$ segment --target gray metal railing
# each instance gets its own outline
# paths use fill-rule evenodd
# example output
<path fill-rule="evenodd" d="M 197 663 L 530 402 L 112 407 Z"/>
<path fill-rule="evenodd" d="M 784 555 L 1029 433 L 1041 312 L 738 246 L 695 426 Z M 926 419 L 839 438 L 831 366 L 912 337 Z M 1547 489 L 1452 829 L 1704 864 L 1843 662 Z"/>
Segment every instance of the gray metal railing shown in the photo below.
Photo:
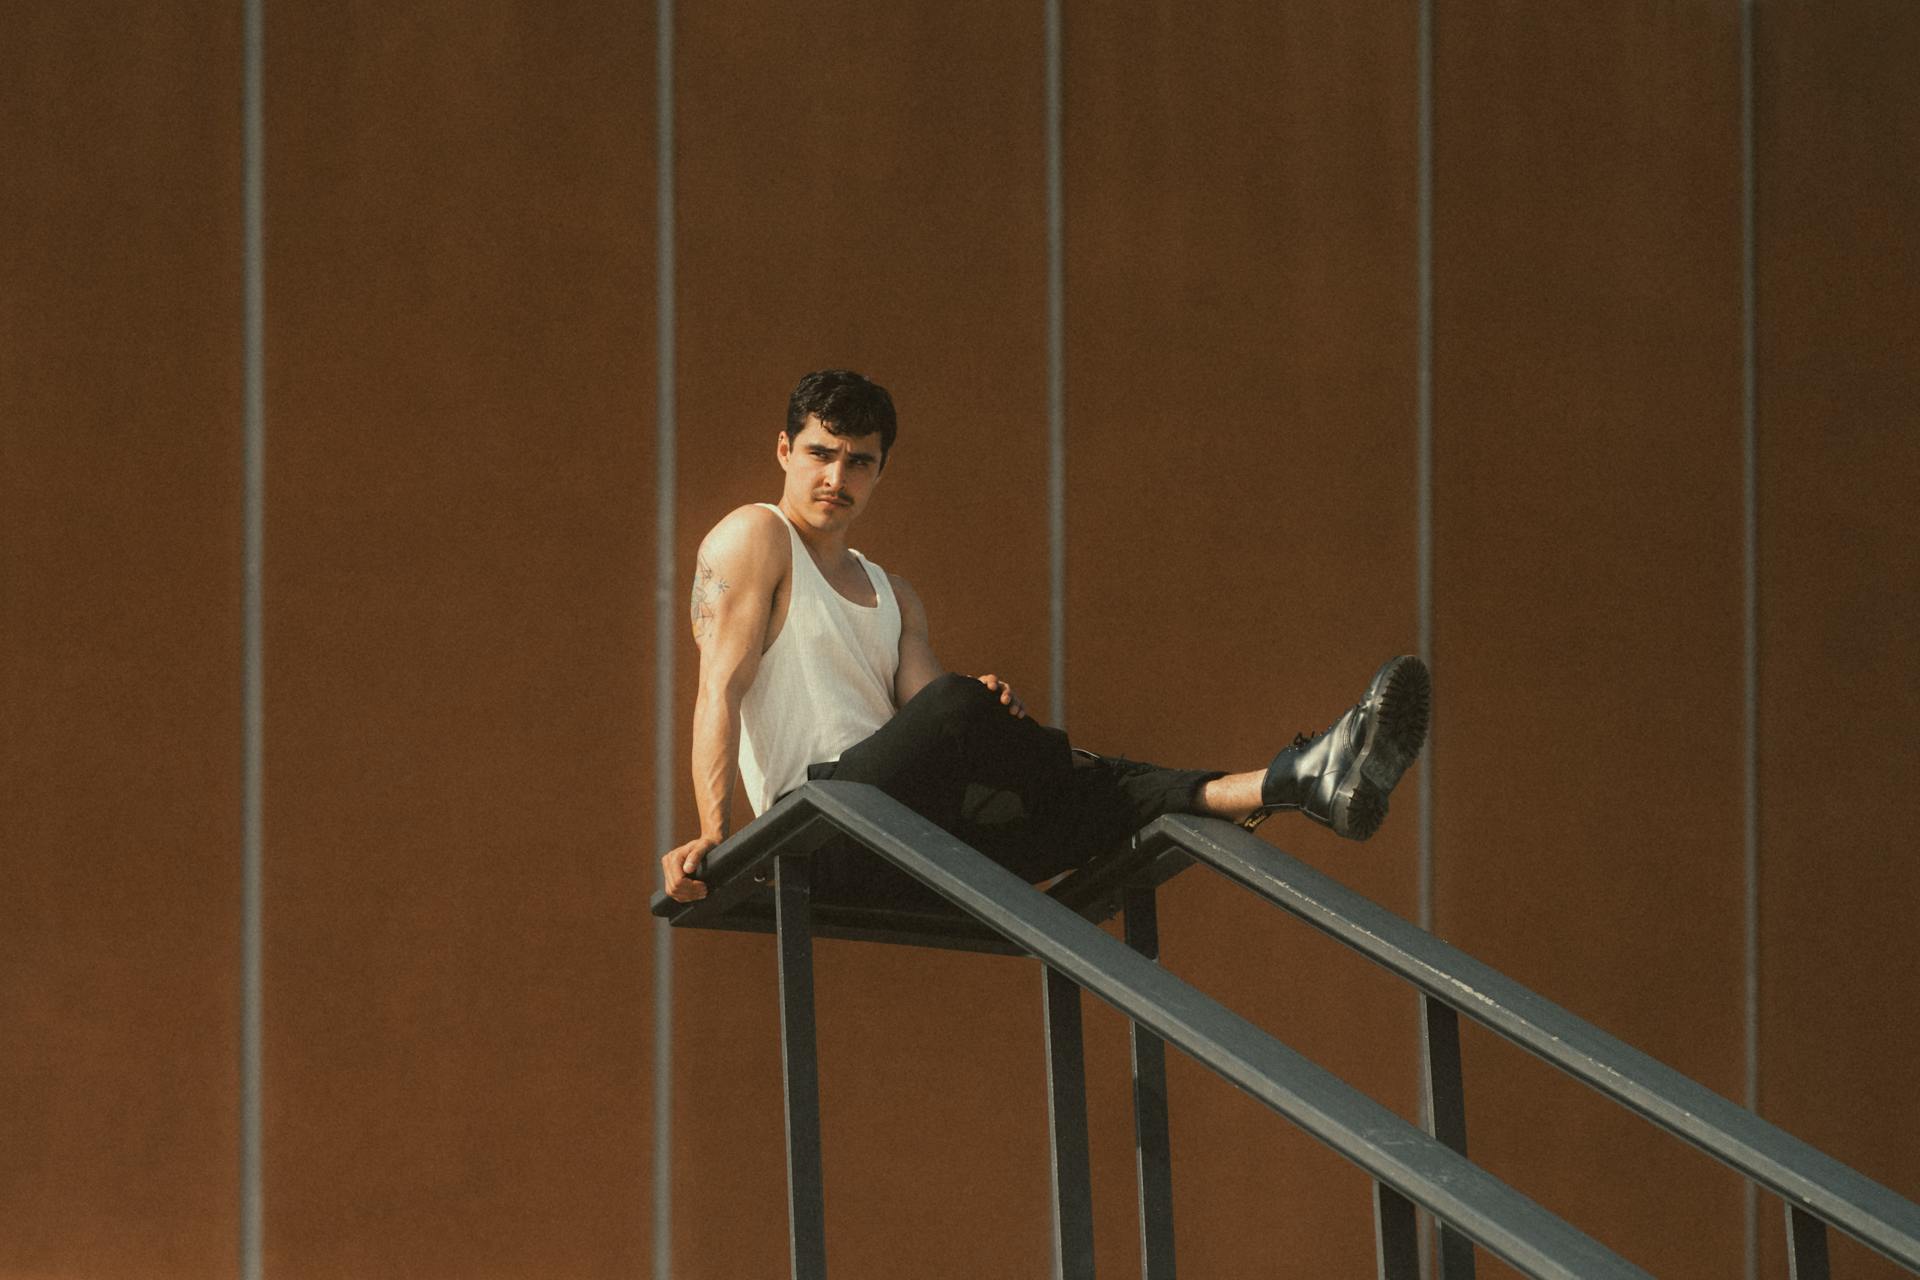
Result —
<path fill-rule="evenodd" d="M 1217 820 L 1183 816 L 1158 819 L 1135 836 L 1134 852 L 1149 878 L 1163 881 L 1192 857 L 1309 923 L 1418 987 L 1423 997 L 1429 1115 L 1449 1147 L 1465 1154 L 1465 1105 L 1461 1087 L 1456 1011 L 1477 1021 L 1773 1192 L 1785 1201 L 1790 1260 L 1795 1280 L 1825 1280 L 1827 1273 L 1826 1225 L 1830 1224 L 1910 1271 L 1920 1273 L 1920 1207 L 1650 1056 L 1632 1047 L 1249 833 Z M 1446 1280 L 1463 1276 L 1460 1246 L 1455 1242 L 1443 1247 Z"/>
<path fill-rule="evenodd" d="M 877 925 L 846 909 L 820 909 L 827 928 L 814 929 L 808 856 L 836 834 L 847 836 L 933 889 L 979 927 L 949 921 L 934 944 L 1028 953 L 1044 962 L 1054 1143 L 1057 1273 L 1075 1279 L 1092 1276 L 1091 1208 L 1076 986 L 1097 995 L 1133 1020 L 1136 1028 L 1136 1119 L 1141 1155 L 1144 1274 L 1153 1280 L 1172 1275 L 1171 1225 L 1165 1152 L 1164 1072 L 1156 1070 L 1158 1040 L 1172 1043 L 1366 1171 L 1373 1178 L 1378 1269 L 1383 1280 L 1414 1280 L 1419 1274 L 1415 1206 L 1425 1208 L 1460 1240 L 1474 1242 L 1532 1277 L 1609 1279 L 1647 1274 L 1161 967 L 1152 957 L 1151 877 L 1105 869 L 1068 878 L 1094 888 L 1079 906 L 1041 892 L 870 786 L 827 782 L 807 784 L 708 856 L 708 898 L 687 905 L 656 898 L 655 912 L 690 927 L 769 927 L 777 932 L 786 1081 L 792 1267 L 796 1280 L 826 1276 L 810 939 L 817 934 L 925 942 L 902 917 Z M 1129 942 L 1113 938 L 1085 917 L 1116 896 L 1128 905 Z M 1154 838 L 1189 844 L 1194 833 L 1155 824 Z M 771 868 L 772 907 L 762 905 Z"/>

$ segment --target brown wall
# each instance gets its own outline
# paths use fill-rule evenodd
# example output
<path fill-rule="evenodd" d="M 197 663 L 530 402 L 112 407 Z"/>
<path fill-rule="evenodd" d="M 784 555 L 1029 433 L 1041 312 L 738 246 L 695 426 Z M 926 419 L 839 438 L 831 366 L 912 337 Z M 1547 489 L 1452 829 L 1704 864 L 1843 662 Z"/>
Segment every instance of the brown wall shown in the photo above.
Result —
<path fill-rule="evenodd" d="M 652 80 L 650 16 L 598 4 L 395 7 L 372 4 L 273 13 L 268 30 L 268 416 L 266 638 L 266 1263 L 272 1275 L 630 1276 L 647 1257 L 650 1073 L 646 920 L 651 619 L 644 583 L 652 563 Z"/>
<path fill-rule="evenodd" d="M 237 1232 L 240 826 L 240 323 L 239 22 L 232 5 L 159 3 L 10 7 L 0 19 L 0 246 L 0 925 L 0 1276 L 228 1276 Z"/>
<path fill-rule="evenodd" d="M 1441 689 L 1435 749 L 1435 929 L 1453 942 L 1710 1087 L 1737 1099 L 1743 1090 L 1744 832 L 1743 342 L 1738 11 L 1732 4 L 1621 4 L 1580 8 L 1439 6 L 1435 39 L 1435 656 Z M 1470 1146 L 1477 1160 L 1658 1275 L 1737 1275 L 1744 1250 L 1741 1182 L 1624 1111 L 1480 1034 L 1466 1040 Z"/>
<path fill-rule="evenodd" d="M 1784 3 L 1764 9 L 1757 119 L 1765 145 L 1759 163 L 1761 690 L 1761 1110 L 1771 1119 L 1906 1195 L 1920 1200 L 1920 1107 L 1912 1067 L 1920 1042 L 1910 1010 L 1920 983 L 1913 832 L 1920 828 L 1919 686 L 1913 676 L 1920 625 L 1920 536 L 1909 510 L 1920 481 L 1920 168 L 1913 163 L 1920 132 L 1920 8 L 1858 0 L 1842 6 Z M 1890 1276 L 1900 1272 L 1848 1240 L 1835 1244 L 1835 1275 Z M 1808 750 L 1840 766 L 1841 788 L 1808 786 Z M 1784 1270 L 1775 1203 L 1766 1203 L 1765 1259 L 1774 1273 Z"/>
<path fill-rule="evenodd" d="M 655 769 L 672 777 L 689 833 L 690 651 L 677 646 L 677 747 L 652 756 L 656 447 L 653 5 L 267 5 L 266 1168 L 268 1272 L 276 1276 L 644 1274 L 653 1246 L 651 932 Z M 1419 7 L 1288 4 L 1067 5 L 1064 24 L 1068 540 L 1066 705 L 1049 708 L 1045 32 L 1041 7 L 681 6 L 674 35 L 676 471 L 674 547 L 683 573 L 704 529 L 739 504 L 775 494 L 770 452 L 794 377 L 850 363 L 895 391 L 904 433 L 859 543 L 927 598 L 941 656 L 1012 680 L 1088 747 L 1177 763 L 1255 765 L 1296 730 L 1320 727 L 1420 631 Z M 1745 1096 L 1746 394 L 1738 0 L 1567 7 L 1433 4 L 1432 846 L 1436 930 L 1593 1021 L 1734 1098 Z M 0 18 L 0 1275 L 235 1275 L 239 1229 L 242 89 L 238 6 Z M 1920 478 L 1920 16 L 1877 1 L 1760 7 L 1757 124 L 1760 1100 L 1763 1113 L 1911 1197 L 1917 1044 L 1896 1006 L 1920 968 L 1909 830 L 1918 553 L 1901 501 Z M 1039 979 L 1032 964 L 862 945 L 822 944 L 818 977 L 835 1275 L 1041 1275 L 1049 1264 Z M 766 1276 L 785 1270 L 784 1159 L 771 945 L 753 936 L 674 939 L 672 1252 L 676 1277 Z M 1472 1151 L 1522 1189 L 1660 1275 L 1740 1276 L 1746 1251 L 1739 1181 L 1487 1034 L 1466 1038 Z M 1371 1265 L 1365 1178 L 1175 1054 L 1171 1063 L 1178 1233 L 1183 1273 L 1348 1275 Z M 1195 872 L 1163 898 L 1163 955 L 1173 967 L 1411 1119 L 1418 1114 L 1412 996 L 1315 935 Z M 1103 1276 L 1137 1275 L 1125 1021 L 1088 1003 L 1098 1261 Z M 1421 824 L 1410 778 L 1392 822 L 1364 849 L 1288 818 L 1263 828 L 1275 840 L 1410 918 L 1419 911 Z M 1781 1275 L 1777 1200 L 1761 1197 L 1761 1275 Z M 1837 1245 L 1847 1275 L 1892 1273 Z"/>

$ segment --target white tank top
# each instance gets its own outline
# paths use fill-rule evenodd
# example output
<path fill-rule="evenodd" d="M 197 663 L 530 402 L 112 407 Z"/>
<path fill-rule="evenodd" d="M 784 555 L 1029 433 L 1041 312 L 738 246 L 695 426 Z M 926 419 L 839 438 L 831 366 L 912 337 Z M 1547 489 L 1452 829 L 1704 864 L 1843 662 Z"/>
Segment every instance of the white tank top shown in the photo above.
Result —
<path fill-rule="evenodd" d="M 788 530 L 791 558 L 789 597 L 784 625 L 771 647 L 762 655 L 755 679 L 742 701 L 739 766 L 754 813 L 764 812 L 778 797 L 802 784 L 811 763 L 832 761 L 887 722 L 894 715 L 894 678 L 898 666 L 901 618 L 887 574 L 854 551 L 878 594 L 876 607 L 862 607 L 840 595 L 824 577 L 792 525 L 776 505 L 757 504 L 777 513 Z"/>

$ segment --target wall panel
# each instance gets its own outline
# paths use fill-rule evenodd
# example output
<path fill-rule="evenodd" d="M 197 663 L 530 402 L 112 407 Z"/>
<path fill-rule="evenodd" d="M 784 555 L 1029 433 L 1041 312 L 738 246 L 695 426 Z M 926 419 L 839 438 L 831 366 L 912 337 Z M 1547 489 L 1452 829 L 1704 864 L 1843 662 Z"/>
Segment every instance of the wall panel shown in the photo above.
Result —
<path fill-rule="evenodd" d="M 0 76 L 9 88 L 1 118 L 0 317 L 0 1027 L 0 1274 L 108 1277 L 232 1276 L 237 1251 L 241 688 L 240 30 L 236 5 L 190 4 L 14 6 L 0 20 Z"/>
<path fill-rule="evenodd" d="M 1911 1085 L 1920 1036 L 1906 1012 L 1920 983 L 1913 905 L 1920 897 L 1911 834 L 1920 824 L 1920 739 L 1912 729 L 1920 704 L 1913 673 L 1920 650 L 1920 538 L 1907 511 L 1920 480 L 1920 175 L 1920 94 L 1911 71 L 1920 59 L 1920 11 L 1907 4 L 1767 4 L 1759 21 L 1758 174 L 1760 332 L 1762 932 L 1761 1109 L 1767 1117 L 1911 1199 L 1920 1197 L 1920 1104 Z M 1849 1242 L 1835 1243 L 1835 1274 L 1869 1277 L 1903 1274 Z M 1784 1271 L 1779 1203 L 1765 1198 L 1762 1223 L 1767 1275 Z M 1839 786 L 1817 784 L 1805 765 L 1813 754 L 1826 761 Z"/>
<path fill-rule="evenodd" d="M 933 8 L 840 0 L 802 11 L 685 6 L 677 35 L 680 513 L 683 584 L 703 533 L 732 507 L 780 496 L 773 448 L 794 383 L 812 368 L 854 366 L 890 388 L 901 416 L 901 438 L 853 544 L 914 583 L 929 608 L 936 650 L 951 669 L 1009 677 L 1039 709 L 1047 677 L 1045 263 L 1041 11 L 1029 3 Z M 850 1274 L 1038 1275 L 1049 1258 L 1046 1127 L 1038 977 L 1032 964 L 849 944 L 821 944 L 817 960 L 830 1262 Z M 787 1246 L 773 949 L 765 937 L 676 937 L 676 1076 L 690 1101 L 675 1125 L 675 1275 L 691 1278 L 782 1274 Z M 697 658 L 689 640 L 681 648 L 680 752 L 685 752 Z M 686 833 L 697 830 L 683 760 L 676 760 Z M 697 1101 L 723 1088 L 725 1106 Z"/>
<path fill-rule="evenodd" d="M 1069 482 L 1069 724 L 1081 746 L 1172 763 L 1231 769 L 1262 767 L 1297 732 L 1321 729 L 1357 698 L 1380 661 L 1416 647 L 1415 421 L 1417 38 L 1413 6 L 1219 3 L 1201 6 L 1068 5 L 1066 94 Z M 1373 1266 L 1369 1184 L 1363 1174 L 1177 1054 L 1170 1084 L 1180 1265 L 1202 1275 L 1253 1274 L 1278 1256 L 1304 1274 L 1361 1274 Z M 1414 1003 L 1399 985 L 1222 881 L 1195 870 L 1166 891 L 1161 924 L 1165 963 L 1411 1119 L 1417 1108 Z M 1095 1114 L 1114 1118 L 1096 1134 L 1102 1274 L 1138 1274 L 1125 1021 L 1104 1011 L 1089 1019 Z M 1415 913 L 1417 831 L 1411 778 L 1386 829 L 1363 848 L 1293 815 L 1274 818 L 1262 833 L 1407 916 Z"/>
<path fill-rule="evenodd" d="M 1738 4 L 1565 6 L 1435 5 L 1435 652 L 1442 692 L 1436 759 L 1436 930 L 1466 950 L 1713 1088 L 1738 1099 L 1743 1084 L 1743 715 L 1741 186 Z M 1646 1125 L 1483 1036 L 1466 1044 L 1470 1145 L 1478 1161 L 1657 1274 L 1736 1276 L 1743 1256 L 1740 1184 Z"/>
<path fill-rule="evenodd" d="M 341 4 L 275 9 L 268 19 L 266 773 L 266 1183 L 268 1268 L 274 1275 L 632 1276 L 647 1260 L 650 1111 L 648 940 L 653 435 L 653 100 L 650 7 L 492 3 L 477 6 Z"/>

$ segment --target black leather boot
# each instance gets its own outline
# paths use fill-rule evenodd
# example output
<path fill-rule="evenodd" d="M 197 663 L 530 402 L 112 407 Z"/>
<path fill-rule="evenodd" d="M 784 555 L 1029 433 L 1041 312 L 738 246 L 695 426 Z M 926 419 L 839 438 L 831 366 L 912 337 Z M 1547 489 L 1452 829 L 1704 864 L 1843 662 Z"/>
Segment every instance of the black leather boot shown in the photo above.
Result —
<path fill-rule="evenodd" d="M 1364 841 L 1378 829 L 1388 810 L 1389 795 L 1424 743 L 1428 725 L 1431 681 L 1427 667 L 1415 656 L 1392 658 L 1378 670 L 1361 701 L 1318 735 L 1302 735 L 1275 757 L 1262 783 L 1262 804 L 1241 824 L 1250 831 L 1274 811 L 1294 808 L 1345 837 Z"/>

